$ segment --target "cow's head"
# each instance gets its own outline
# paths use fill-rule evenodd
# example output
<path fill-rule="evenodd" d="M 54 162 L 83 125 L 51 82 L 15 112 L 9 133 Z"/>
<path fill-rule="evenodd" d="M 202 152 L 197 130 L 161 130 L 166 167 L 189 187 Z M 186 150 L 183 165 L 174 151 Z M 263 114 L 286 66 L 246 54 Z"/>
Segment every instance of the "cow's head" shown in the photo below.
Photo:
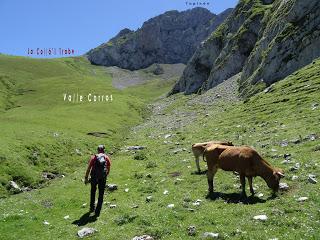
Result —
<path fill-rule="evenodd" d="M 279 189 L 279 183 L 281 178 L 284 177 L 283 170 L 279 168 L 275 168 L 277 169 L 274 169 L 272 176 L 270 177 L 268 182 L 267 183 L 269 187 L 270 188 L 272 189 L 274 193 L 278 191 Z"/>

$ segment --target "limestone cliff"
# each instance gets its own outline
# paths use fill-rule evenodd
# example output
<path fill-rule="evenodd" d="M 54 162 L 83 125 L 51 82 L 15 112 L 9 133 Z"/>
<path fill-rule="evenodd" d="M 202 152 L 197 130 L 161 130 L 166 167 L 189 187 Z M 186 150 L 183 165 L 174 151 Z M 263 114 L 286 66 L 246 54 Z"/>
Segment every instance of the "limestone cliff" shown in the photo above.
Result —
<path fill-rule="evenodd" d="M 320 56 L 320 2 L 316 0 L 305 1 L 301 0 L 241 0 L 227 20 L 204 41 L 192 57 L 183 74 L 170 93 L 184 92 L 186 94 L 197 93 L 211 88 L 238 73 L 242 72 L 240 80 L 240 94 L 245 97 L 254 94 L 274 82 L 283 78 L 309 63 L 314 59 Z"/>

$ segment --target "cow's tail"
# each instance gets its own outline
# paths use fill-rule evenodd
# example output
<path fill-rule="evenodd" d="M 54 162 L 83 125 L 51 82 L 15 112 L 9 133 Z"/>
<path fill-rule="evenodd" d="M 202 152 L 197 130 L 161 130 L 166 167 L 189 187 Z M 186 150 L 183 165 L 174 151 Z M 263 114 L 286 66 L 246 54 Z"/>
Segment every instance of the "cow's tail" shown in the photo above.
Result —
<path fill-rule="evenodd" d="M 206 162 L 207 162 L 205 158 L 205 154 L 207 150 L 207 148 L 205 148 L 203 152 L 203 161 Z"/>

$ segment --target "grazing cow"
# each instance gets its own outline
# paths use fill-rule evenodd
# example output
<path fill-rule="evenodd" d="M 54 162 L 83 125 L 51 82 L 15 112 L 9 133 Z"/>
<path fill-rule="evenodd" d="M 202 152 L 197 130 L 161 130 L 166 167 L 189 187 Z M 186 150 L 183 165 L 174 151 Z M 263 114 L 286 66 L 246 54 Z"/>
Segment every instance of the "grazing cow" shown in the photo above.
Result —
<path fill-rule="evenodd" d="M 210 142 L 197 143 L 193 144 L 192 147 L 192 151 L 194 155 L 195 159 L 196 166 L 199 174 L 201 171 L 199 161 L 199 157 L 203 155 L 205 149 L 209 146 L 213 144 L 218 144 L 222 145 L 233 146 L 232 142 L 224 141 L 208 141 Z"/>
<path fill-rule="evenodd" d="M 252 178 L 256 176 L 260 176 L 264 179 L 268 186 L 268 187 L 272 189 L 274 193 L 278 191 L 280 178 L 284 177 L 282 169 L 274 168 L 265 160 L 253 149 L 247 146 L 226 146 L 214 144 L 205 149 L 202 157 L 206 159 L 208 167 L 207 177 L 208 179 L 209 193 L 213 193 L 213 179 L 215 174 L 219 168 L 226 171 L 234 171 L 238 172 L 240 176 L 240 180 L 242 188 L 242 196 L 245 197 L 246 196 L 245 187 L 245 178 L 247 176 L 250 187 L 250 191 L 253 196 L 254 192 L 252 185 Z"/>

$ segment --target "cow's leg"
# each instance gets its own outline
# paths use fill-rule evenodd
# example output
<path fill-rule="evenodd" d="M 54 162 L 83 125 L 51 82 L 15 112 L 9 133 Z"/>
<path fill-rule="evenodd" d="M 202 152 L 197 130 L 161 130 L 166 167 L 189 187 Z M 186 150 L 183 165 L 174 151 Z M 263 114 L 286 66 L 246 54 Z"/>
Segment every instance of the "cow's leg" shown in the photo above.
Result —
<path fill-rule="evenodd" d="M 245 186 L 245 175 L 244 174 L 240 174 L 240 181 L 242 189 L 241 196 L 242 197 L 246 197 Z"/>
<path fill-rule="evenodd" d="M 251 176 L 247 177 L 248 179 L 250 190 L 251 195 L 252 193 L 252 197 L 254 195 L 254 191 L 252 183 L 253 178 L 254 177 Z"/>
<path fill-rule="evenodd" d="M 201 173 L 200 165 L 199 160 L 199 156 L 197 156 L 199 155 L 195 156 L 195 161 L 198 173 Z"/>
<path fill-rule="evenodd" d="M 208 184 L 208 189 L 209 193 L 213 193 L 214 187 L 213 182 L 214 176 L 217 171 L 217 167 L 215 166 L 208 167 L 210 166 L 208 166 L 207 176 Z"/>

